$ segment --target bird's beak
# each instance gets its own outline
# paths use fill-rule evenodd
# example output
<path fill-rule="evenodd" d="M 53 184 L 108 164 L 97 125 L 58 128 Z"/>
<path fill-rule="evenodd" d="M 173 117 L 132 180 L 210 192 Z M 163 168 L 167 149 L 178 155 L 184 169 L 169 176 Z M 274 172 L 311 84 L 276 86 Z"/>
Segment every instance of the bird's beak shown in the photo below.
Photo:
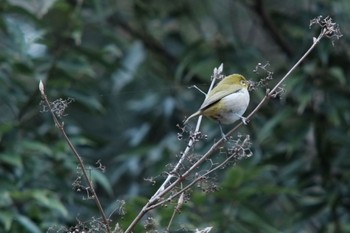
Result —
<path fill-rule="evenodd" d="M 254 90 L 256 86 L 256 82 L 249 80 L 247 81 L 248 89 L 249 90 Z"/>

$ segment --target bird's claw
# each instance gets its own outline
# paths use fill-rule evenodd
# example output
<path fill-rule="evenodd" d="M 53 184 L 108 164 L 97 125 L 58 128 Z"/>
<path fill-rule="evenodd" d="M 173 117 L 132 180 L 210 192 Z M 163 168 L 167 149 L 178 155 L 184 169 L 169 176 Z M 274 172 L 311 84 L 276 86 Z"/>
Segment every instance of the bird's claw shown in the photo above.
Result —
<path fill-rule="evenodd" d="M 238 114 L 236 114 L 242 121 L 244 125 L 247 125 L 248 121 L 248 119 L 247 118 L 242 116 Z"/>

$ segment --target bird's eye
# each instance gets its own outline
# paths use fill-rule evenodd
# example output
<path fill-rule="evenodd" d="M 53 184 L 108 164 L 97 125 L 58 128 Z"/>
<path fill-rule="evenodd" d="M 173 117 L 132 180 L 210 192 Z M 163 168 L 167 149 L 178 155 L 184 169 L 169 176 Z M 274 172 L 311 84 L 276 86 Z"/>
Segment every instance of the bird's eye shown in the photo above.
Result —
<path fill-rule="evenodd" d="M 241 85 L 246 85 L 247 84 L 246 81 L 242 80 L 241 81 Z"/>

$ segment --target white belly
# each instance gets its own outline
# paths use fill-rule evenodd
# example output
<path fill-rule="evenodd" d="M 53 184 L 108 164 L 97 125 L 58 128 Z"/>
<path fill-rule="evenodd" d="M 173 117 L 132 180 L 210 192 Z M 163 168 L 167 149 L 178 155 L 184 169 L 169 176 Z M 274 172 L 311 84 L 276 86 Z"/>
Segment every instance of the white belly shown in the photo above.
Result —
<path fill-rule="evenodd" d="M 228 110 L 224 110 L 219 114 L 220 116 L 220 122 L 223 124 L 231 124 L 238 120 L 243 115 L 247 108 L 250 100 L 249 92 L 245 87 L 238 92 L 232 94 L 225 97 L 221 100 L 222 104 L 224 104 Z"/>

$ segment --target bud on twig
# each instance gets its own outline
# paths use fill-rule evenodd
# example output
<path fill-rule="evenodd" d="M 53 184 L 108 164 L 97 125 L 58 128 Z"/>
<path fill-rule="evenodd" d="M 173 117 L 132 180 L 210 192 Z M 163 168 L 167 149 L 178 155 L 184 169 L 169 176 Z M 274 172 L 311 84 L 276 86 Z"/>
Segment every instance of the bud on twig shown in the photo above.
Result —
<path fill-rule="evenodd" d="M 179 197 L 176 209 L 177 211 L 181 211 L 180 210 L 184 202 L 184 193 L 181 193 L 180 197 Z"/>
<path fill-rule="evenodd" d="M 40 80 L 39 85 L 39 89 L 41 93 L 41 95 L 44 95 L 44 85 L 42 81 L 43 80 Z"/>

